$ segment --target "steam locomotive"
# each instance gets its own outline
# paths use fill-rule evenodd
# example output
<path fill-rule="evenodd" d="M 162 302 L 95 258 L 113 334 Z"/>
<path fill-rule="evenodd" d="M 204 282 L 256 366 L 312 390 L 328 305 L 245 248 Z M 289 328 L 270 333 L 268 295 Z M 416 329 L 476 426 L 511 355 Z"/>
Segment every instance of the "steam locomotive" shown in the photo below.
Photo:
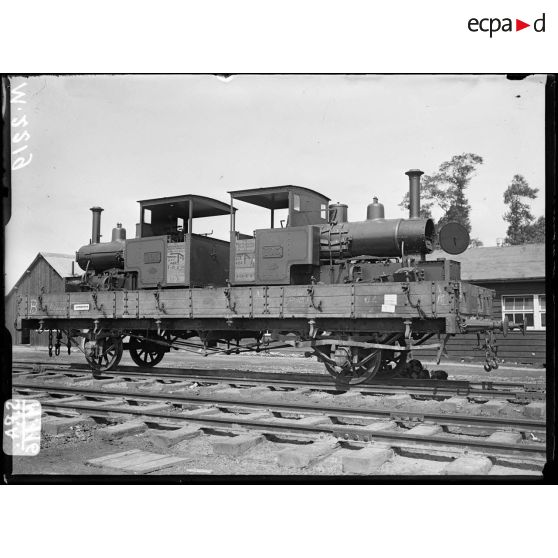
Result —
<path fill-rule="evenodd" d="M 460 281 L 460 263 L 448 259 L 426 260 L 436 241 L 449 255 L 462 253 L 470 243 L 467 231 L 459 223 L 449 223 L 437 231 L 432 219 L 420 218 L 420 169 L 405 172 L 409 179 L 410 219 L 388 219 L 377 197 L 367 207 L 366 220 L 349 222 L 347 205 L 330 203 L 330 199 L 315 190 L 293 185 L 230 191 L 230 204 L 203 196 L 191 195 L 142 200 L 135 238 L 127 239 L 125 229 L 117 223 L 110 242 L 101 242 L 101 207 L 92 207 L 92 240 L 77 251 L 76 260 L 84 273 L 61 294 L 40 294 L 19 297 L 17 326 L 49 331 L 51 352 L 59 353 L 61 344 L 81 349 L 94 372 L 115 369 L 126 349 L 138 366 L 156 366 L 170 350 L 201 351 L 205 354 L 230 354 L 295 346 L 317 357 L 336 381 L 348 384 L 362 383 L 375 376 L 396 376 L 416 351 L 437 348 L 439 362 L 449 337 L 472 331 L 485 334 L 486 369 L 497 366 L 493 332 L 506 330 L 514 325 L 492 319 L 493 291 Z M 270 227 L 246 234 L 236 230 L 236 202 L 248 203 L 270 211 Z M 230 242 L 192 232 L 197 218 L 227 216 L 230 220 Z M 278 210 L 287 210 L 288 218 L 277 226 L 275 217 Z"/>

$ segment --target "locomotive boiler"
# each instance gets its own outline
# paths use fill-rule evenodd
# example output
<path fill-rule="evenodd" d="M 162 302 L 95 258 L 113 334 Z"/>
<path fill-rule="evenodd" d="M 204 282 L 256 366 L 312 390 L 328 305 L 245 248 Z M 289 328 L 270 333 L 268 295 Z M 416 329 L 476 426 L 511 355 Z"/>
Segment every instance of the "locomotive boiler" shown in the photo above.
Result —
<path fill-rule="evenodd" d="M 91 241 L 76 252 L 76 260 L 84 272 L 65 295 L 38 294 L 18 299 L 18 326 L 56 333 L 55 354 L 63 343 L 83 351 L 93 371 L 100 372 L 117 367 L 125 349 L 139 366 L 155 366 L 169 350 L 201 351 L 205 354 L 237 353 L 295 346 L 317 357 L 338 383 L 361 383 L 375 376 L 395 376 L 401 373 L 408 358 L 426 349 L 437 348 L 439 361 L 449 337 L 472 331 L 485 334 L 486 369 L 497 366 L 493 333 L 514 326 L 491 318 L 493 291 L 461 281 L 459 263 L 450 259 L 426 260 L 436 243 L 450 255 L 465 251 L 469 242 L 468 232 L 456 222 L 437 230 L 432 219 L 420 218 L 420 170 L 409 170 L 409 219 L 386 218 L 383 205 L 375 197 L 366 209 L 366 219 L 349 222 L 347 205 L 330 203 L 329 197 L 308 188 L 291 185 L 230 191 L 231 204 L 195 194 L 140 201 L 140 216 L 135 238 L 128 238 L 120 223 L 113 230 L 110 242 L 101 242 L 101 207 L 93 207 Z M 237 231 L 236 216 L 238 201 L 269 210 L 270 227 L 253 231 Z M 230 221 L 229 242 L 192 231 L 197 218 L 227 216 Z M 277 210 L 287 210 L 287 219 L 276 225 Z"/>
<path fill-rule="evenodd" d="M 420 177 L 423 173 L 419 170 L 411 170 L 406 173 L 410 179 L 410 214 L 409 219 L 384 219 L 384 206 L 375 198 L 367 208 L 367 217 L 365 221 L 351 223 L 347 221 L 347 207 L 341 204 L 344 209 L 339 212 L 330 210 L 330 224 L 323 228 L 322 235 L 327 238 L 332 237 L 339 237 L 339 247 L 345 247 L 349 251 L 348 256 L 369 255 L 379 257 L 397 257 L 406 254 L 423 254 L 430 253 L 433 249 L 435 233 L 435 226 L 433 220 L 420 218 Z M 462 229 L 462 252 L 468 243 L 466 229 Z M 332 248 L 328 243 L 323 243 L 322 250 L 327 258 Z"/>

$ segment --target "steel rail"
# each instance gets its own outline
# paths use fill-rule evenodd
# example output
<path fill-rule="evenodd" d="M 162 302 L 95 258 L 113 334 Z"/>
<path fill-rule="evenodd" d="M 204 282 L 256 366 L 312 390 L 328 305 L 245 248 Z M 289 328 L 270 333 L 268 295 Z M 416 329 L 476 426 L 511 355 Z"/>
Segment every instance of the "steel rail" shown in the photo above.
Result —
<path fill-rule="evenodd" d="M 217 374 L 213 371 L 204 369 L 140 368 L 129 366 L 105 373 L 97 378 L 124 377 L 148 377 L 152 379 L 165 379 L 188 380 L 200 382 L 214 382 L 247 385 L 266 385 L 294 389 L 301 388 L 318 389 L 329 391 L 344 392 L 348 391 L 371 394 L 376 393 L 405 393 L 435 397 L 449 397 L 456 395 L 467 397 L 530 400 L 545 400 L 545 392 L 543 386 L 526 384 L 483 382 L 475 382 L 452 380 L 424 380 L 394 379 L 378 380 L 356 386 L 334 383 L 330 376 L 314 374 L 297 375 L 284 373 L 268 373 L 234 370 L 219 370 Z M 54 365 L 43 370 L 61 371 L 81 373 L 90 371 L 86 365 Z"/>
<path fill-rule="evenodd" d="M 482 390 L 452 385 L 434 386 L 410 386 L 406 384 L 400 385 L 379 384 L 368 386 L 360 386 L 351 389 L 351 393 L 360 393 L 364 395 L 407 393 L 413 395 L 446 398 L 455 395 L 474 398 L 489 398 L 510 400 L 537 399 L 544 399 L 544 394 L 538 393 L 527 395 L 528 393 L 503 390 Z M 321 382 L 310 382 L 302 380 L 292 381 L 277 378 L 272 379 L 223 376 L 209 376 L 195 374 L 179 375 L 157 375 L 137 373 L 128 373 L 124 372 L 112 374 L 106 378 L 119 376 L 123 378 L 144 377 L 151 379 L 171 379 L 195 381 L 201 383 L 225 383 L 231 386 L 258 386 L 263 385 L 285 389 L 299 389 L 304 388 L 332 392 L 347 392 L 340 386 L 332 385 Z"/>
<path fill-rule="evenodd" d="M 232 386 L 236 385 L 251 386 L 265 385 L 289 389 L 298 389 L 303 388 L 346 393 L 347 392 L 366 394 L 389 394 L 404 393 L 434 397 L 450 397 L 455 395 L 476 398 L 498 398 L 510 400 L 517 399 L 545 399 L 545 393 L 541 391 L 519 391 L 512 390 L 471 387 L 467 382 L 456 381 L 418 380 L 414 384 L 407 380 L 385 380 L 374 383 L 351 386 L 333 383 L 329 381 L 310 381 L 302 377 L 295 379 L 286 379 L 273 372 L 274 377 L 252 377 L 243 373 L 236 376 L 211 374 L 211 376 L 196 373 L 178 374 L 158 374 L 139 372 L 118 372 L 114 375 L 111 371 L 110 375 L 125 377 L 142 377 L 146 376 L 152 379 L 165 379 L 190 380 L 200 382 L 207 382 L 226 383 Z"/>
<path fill-rule="evenodd" d="M 384 379 L 372 378 L 369 382 L 355 386 L 345 386 L 350 388 L 374 386 L 380 381 L 384 384 L 401 385 L 427 385 L 434 384 L 440 386 L 450 383 L 464 387 L 483 389 L 539 388 L 544 386 L 538 382 L 495 382 L 491 380 L 478 381 L 460 380 L 432 380 L 428 379 L 418 380 L 406 378 Z M 123 374 L 169 375 L 186 376 L 191 374 L 208 375 L 214 374 L 213 369 L 200 368 L 152 367 L 140 367 L 129 365 L 119 365 L 117 370 L 104 372 L 104 375 Z M 329 374 L 312 373 L 302 374 L 279 372 L 259 372 L 250 370 L 228 369 L 223 369 L 218 371 L 223 374 L 229 374 L 241 376 L 246 379 L 251 379 L 259 377 L 275 377 L 280 376 L 284 378 L 295 379 L 308 378 L 335 386 L 333 379 Z M 91 369 L 87 363 L 53 363 L 41 361 L 12 361 L 12 367 L 40 367 L 44 370 L 63 370 L 92 373 Z"/>
<path fill-rule="evenodd" d="M 114 419 L 114 415 L 132 415 L 156 419 L 155 421 L 145 420 L 157 424 L 179 424 L 185 422 L 191 422 L 207 426 L 212 426 L 249 429 L 272 433 L 280 432 L 312 434 L 329 434 L 340 439 L 361 442 L 379 441 L 400 448 L 416 448 L 417 444 L 424 446 L 455 447 L 461 449 L 473 449 L 494 456 L 510 456 L 531 459 L 538 465 L 543 464 L 546 453 L 545 444 L 522 443 L 516 444 L 491 442 L 490 440 L 440 436 L 416 436 L 409 432 L 385 431 L 371 432 L 357 426 L 333 424 L 312 425 L 291 423 L 285 424 L 263 419 L 246 419 L 236 415 L 232 417 L 220 416 L 210 416 L 192 417 L 154 411 L 142 411 L 141 407 L 130 407 L 126 408 L 108 405 L 102 409 L 94 406 L 75 402 L 65 403 L 44 403 L 44 407 L 56 409 L 65 408 L 72 410 L 83 411 L 91 416 Z"/>
<path fill-rule="evenodd" d="M 29 383 L 16 383 L 11 387 L 22 390 L 41 391 L 56 395 L 76 394 L 86 397 L 120 397 L 125 400 L 140 401 L 165 401 L 174 404 L 206 404 L 223 407 L 260 408 L 276 411 L 316 414 L 325 414 L 329 416 L 357 418 L 378 418 L 391 419 L 401 422 L 431 422 L 444 426 L 478 427 L 496 430 L 513 428 L 522 432 L 546 432 L 546 421 L 542 420 L 499 417 L 487 417 L 475 415 L 410 412 L 390 409 L 345 407 L 313 402 L 304 403 L 264 400 L 256 400 L 252 398 L 221 398 L 213 396 L 201 396 L 196 394 L 180 395 L 169 393 L 145 393 L 135 389 L 113 390 L 63 386 L 54 384 L 37 386 Z"/>

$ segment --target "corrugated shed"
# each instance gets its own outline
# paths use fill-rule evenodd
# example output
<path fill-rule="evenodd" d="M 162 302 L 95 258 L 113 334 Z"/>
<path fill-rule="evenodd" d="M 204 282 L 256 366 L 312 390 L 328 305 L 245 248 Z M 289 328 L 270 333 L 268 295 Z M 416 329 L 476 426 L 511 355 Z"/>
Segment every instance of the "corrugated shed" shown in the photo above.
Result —
<path fill-rule="evenodd" d="M 506 281 L 510 280 L 519 281 L 545 278 L 545 243 L 512 246 L 471 248 L 458 255 L 449 255 L 442 251 L 438 250 L 427 256 L 428 261 L 440 258 L 447 258 L 461 262 L 461 278 L 466 281 Z"/>

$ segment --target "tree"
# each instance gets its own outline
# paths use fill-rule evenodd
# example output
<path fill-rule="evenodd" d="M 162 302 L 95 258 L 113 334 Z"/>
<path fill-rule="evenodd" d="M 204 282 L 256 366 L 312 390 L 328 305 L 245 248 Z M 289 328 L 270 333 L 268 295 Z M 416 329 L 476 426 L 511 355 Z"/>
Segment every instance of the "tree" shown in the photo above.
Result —
<path fill-rule="evenodd" d="M 525 232 L 526 239 L 526 243 L 545 243 L 545 217 L 541 216 L 532 224 L 528 225 Z"/>
<path fill-rule="evenodd" d="M 514 245 L 538 242 L 544 242 L 545 224 L 545 220 L 543 216 L 536 220 L 531 212 L 529 204 L 524 199 L 536 199 L 539 190 L 536 188 L 531 188 L 525 178 L 521 175 L 514 175 L 512 181 L 504 193 L 503 198 L 505 203 L 509 209 L 504 215 L 504 220 L 509 223 L 507 231 L 506 243 Z"/>
<path fill-rule="evenodd" d="M 477 238 L 471 238 L 469 243 L 469 247 L 471 248 L 480 247 L 484 246 L 483 242 L 479 239 Z"/>
<path fill-rule="evenodd" d="M 466 197 L 466 190 L 478 166 L 484 162 L 481 156 L 471 153 L 465 153 L 451 157 L 452 159 L 441 164 L 437 172 L 432 175 L 424 175 L 422 180 L 421 195 L 421 217 L 432 217 L 432 209 L 436 204 L 445 213 L 438 223 L 439 227 L 450 221 L 455 221 L 461 223 L 471 233 L 470 214 L 471 207 Z M 407 192 L 400 206 L 409 208 L 409 195 Z"/>

